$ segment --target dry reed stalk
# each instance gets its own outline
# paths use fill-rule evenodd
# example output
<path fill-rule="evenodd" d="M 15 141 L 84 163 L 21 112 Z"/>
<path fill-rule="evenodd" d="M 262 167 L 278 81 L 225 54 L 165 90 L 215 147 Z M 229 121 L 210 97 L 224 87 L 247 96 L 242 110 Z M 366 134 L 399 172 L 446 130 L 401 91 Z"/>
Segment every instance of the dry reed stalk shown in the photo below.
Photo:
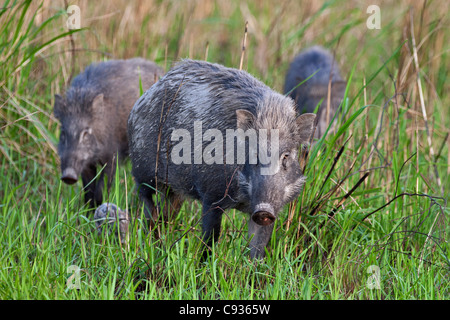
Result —
<path fill-rule="evenodd" d="M 364 111 L 364 126 L 362 126 L 362 130 L 364 134 L 364 138 L 365 142 L 361 143 L 361 147 L 362 147 L 367 143 L 368 146 L 369 144 L 368 134 L 369 128 L 369 111 L 367 107 Z M 366 82 L 366 78 L 364 75 L 363 80 L 363 88 L 364 88 L 363 92 L 364 106 L 367 106 L 367 91 Z M 364 187 L 367 188 L 368 186 L 368 180 L 364 180 Z M 366 160 L 364 154 L 363 154 L 362 158 L 362 162 L 363 164 Z"/>
<path fill-rule="evenodd" d="M 419 136 L 418 131 L 417 116 L 417 112 L 414 119 L 415 127 L 415 131 L 416 149 L 416 154 L 417 152 L 416 161 L 416 193 L 420 192 L 419 191 L 419 150 Z"/>
<path fill-rule="evenodd" d="M 246 48 L 247 35 L 248 31 L 248 21 L 246 21 L 245 26 L 244 35 L 242 44 L 242 48 L 240 61 L 239 70 L 242 70 L 244 57 L 245 52 Z"/>
<path fill-rule="evenodd" d="M 447 140 L 448 144 L 448 159 L 447 170 L 447 174 L 450 175 L 450 135 Z"/>
<path fill-rule="evenodd" d="M 207 41 L 206 44 L 205 50 L 204 61 L 207 61 L 208 57 L 209 47 L 209 41 Z"/>
<path fill-rule="evenodd" d="M 371 163 L 373 158 L 373 154 L 375 150 L 375 144 L 379 142 L 378 141 L 377 139 L 373 139 L 371 149 L 368 156 L 367 169 L 370 169 L 371 167 Z M 381 130 L 382 117 L 383 113 L 383 107 L 380 111 L 378 116 L 376 128 L 379 128 L 380 132 Z"/>
<path fill-rule="evenodd" d="M 194 43 L 193 34 L 191 33 L 189 37 L 189 44 L 188 55 L 189 59 L 193 59 L 194 55 L 193 53 L 194 49 Z"/>
<path fill-rule="evenodd" d="M 65 85 L 67 86 L 70 84 L 74 74 L 75 68 L 75 57 L 76 59 L 75 52 L 75 42 L 72 34 L 71 33 L 68 37 L 70 41 L 71 49 L 71 68 L 69 76 L 66 80 Z M 69 8 L 67 7 L 69 6 L 67 0 L 64 0 L 65 8 Z"/>
<path fill-rule="evenodd" d="M 167 65 L 168 49 L 168 42 L 166 42 L 165 45 L 164 63 L 164 71 L 167 72 Z"/>
<path fill-rule="evenodd" d="M 326 115 L 326 124 L 329 125 L 330 121 L 330 116 L 331 98 L 331 87 L 332 79 L 331 74 L 330 72 L 329 82 L 328 80 L 327 97 Z M 334 127 L 333 130 L 334 132 Z"/>
<path fill-rule="evenodd" d="M 411 37 L 413 52 L 413 56 L 416 69 L 417 76 L 416 78 L 422 114 L 424 120 L 428 146 L 429 146 L 431 159 L 435 160 L 435 155 L 432 143 L 431 138 L 430 132 L 428 124 L 428 118 L 424 99 L 423 92 L 420 75 L 420 70 L 418 61 L 418 57 L 416 43 L 414 33 L 413 11 L 411 7 L 410 12 L 410 27 Z M 436 165 L 434 165 L 434 169 L 438 185 L 441 190 L 442 194 L 444 194 L 444 190 L 443 190 L 441 182 Z"/>

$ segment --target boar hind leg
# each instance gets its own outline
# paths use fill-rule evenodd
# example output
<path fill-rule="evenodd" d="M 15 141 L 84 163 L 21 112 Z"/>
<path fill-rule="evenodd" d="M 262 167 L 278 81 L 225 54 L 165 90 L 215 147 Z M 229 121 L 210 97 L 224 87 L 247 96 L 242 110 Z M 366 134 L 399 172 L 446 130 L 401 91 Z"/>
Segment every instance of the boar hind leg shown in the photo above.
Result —
<path fill-rule="evenodd" d="M 203 260 L 207 257 L 210 252 L 212 245 L 218 240 L 220 233 L 221 226 L 221 222 L 223 211 L 220 207 L 207 205 L 206 205 L 204 201 L 203 205 L 202 220 L 203 240 L 206 245 L 206 247 L 203 253 Z"/>
<path fill-rule="evenodd" d="M 83 187 L 85 191 L 85 203 L 89 203 L 91 208 L 95 208 L 96 206 L 101 204 L 102 200 L 102 196 L 101 189 L 98 188 L 99 182 L 95 180 L 96 174 L 96 170 L 95 166 L 90 166 L 84 170 L 81 175 L 83 184 Z"/>
<path fill-rule="evenodd" d="M 161 206 L 163 207 L 162 211 L 163 213 L 163 217 L 165 221 L 169 221 L 171 220 L 176 216 L 180 209 L 183 203 L 184 199 L 180 196 L 175 194 L 175 193 L 168 191 L 166 195 L 162 196 L 161 197 Z"/>
<path fill-rule="evenodd" d="M 144 213 L 145 217 L 149 223 L 151 228 L 153 227 L 157 219 L 157 211 L 153 200 L 153 196 L 155 192 L 151 187 L 144 184 L 141 184 L 139 190 L 139 195 L 144 205 Z"/>
<path fill-rule="evenodd" d="M 262 259 L 265 255 L 265 248 L 269 241 L 272 234 L 274 225 L 273 223 L 269 225 L 265 226 L 261 226 L 256 223 L 250 218 L 248 225 L 249 237 L 251 238 L 250 243 L 250 255 L 252 259 L 257 258 Z"/>

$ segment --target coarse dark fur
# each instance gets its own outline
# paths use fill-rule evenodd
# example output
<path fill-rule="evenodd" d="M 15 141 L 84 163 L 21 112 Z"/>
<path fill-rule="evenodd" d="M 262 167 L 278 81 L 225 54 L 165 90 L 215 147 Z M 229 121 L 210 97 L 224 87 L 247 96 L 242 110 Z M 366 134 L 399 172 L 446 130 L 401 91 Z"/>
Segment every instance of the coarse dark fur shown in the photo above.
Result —
<path fill-rule="evenodd" d="M 58 152 L 61 162 L 62 180 L 69 184 L 76 183 L 80 174 L 85 188 L 85 202 L 94 207 L 102 203 L 102 190 L 104 182 L 104 175 L 108 176 L 108 190 L 115 172 L 117 156 L 123 160 L 128 154 L 127 121 L 130 110 L 140 95 L 140 80 L 145 91 L 163 75 L 163 70 L 152 62 L 139 58 L 134 58 L 127 60 L 113 60 L 90 65 L 72 81 L 64 96 L 55 95 L 54 113 L 61 123 L 60 140 L 58 146 Z M 107 165 L 96 180 L 97 169 Z"/>
<path fill-rule="evenodd" d="M 138 100 L 130 113 L 128 124 L 132 170 L 148 215 L 155 217 L 155 207 L 152 198 L 156 188 L 169 195 L 169 199 L 177 201 L 186 197 L 201 200 L 203 207 L 202 219 L 203 225 L 203 237 L 208 246 L 219 237 L 222 213 L 227 209 L 234 208 L 251 215 L 249 222 L 249 234 L 253 237 L 250 243 L 251 257 L 263 257 L 273 229 L 273 222 L 284 205 L 297 197 L 305 179 L 301 172 L 297 157 L 299 146 L 307 143 L 312 133 L 315 115 L 307 114 L 297 117 L 293 100 L 275 92 L 246 72 L 201 61 L 183 60 L 174 67 Z M 258 130 L 267 129 L 271 135 L 273 129 L 279 129 L 279 154 L 275 154 L 278 173 L 271 175 L 261 175 L 262 163 L 250 164 L 247 155 L 245 163 L 237 164 L 237 145 L 234 145 L 234 160 L 227 164 L 225 145 L 227 129 Z M 201 145 L 203 152 L 222 134 L 224 142 L 222 151 L 223 159 L 211 164 L 195 162 L 195 152 L 194 121 L 201 121 L 203 134 L 216 131 L 214 138 L 204 139 Z M 188 156 L 190 163 L 174 164 L 172 151 L 179 141 L 171 136 L 176 129 L 184 129 L 190 136 L 192 148 Z M 267 150 L 274 146 L 268 145 Z"/>
<path fill-rule="evenodd" d="M 322 102 L 317 113 L 317 125 L 315 133 L 316 138 L 322 137 L 342 101 L 345 93 L 346 83 L 341 77 L 338 65 L 329 51 L 319 46 L 315 46 L 307 49 L 294 58 L 286 75 L 284 91 L 286 94 L 290 92 L 290 96 L 296 101 L 297 107 L 299 113 L 313 113 L 322 98 Z M 331 79 L 330 104 L 330 108 L 327 123 L 327 109 L 329 85 Z M 311 79 L 306 79 L 312 75 Z M 299 84 L 305 80 L 306 82 Z"/>

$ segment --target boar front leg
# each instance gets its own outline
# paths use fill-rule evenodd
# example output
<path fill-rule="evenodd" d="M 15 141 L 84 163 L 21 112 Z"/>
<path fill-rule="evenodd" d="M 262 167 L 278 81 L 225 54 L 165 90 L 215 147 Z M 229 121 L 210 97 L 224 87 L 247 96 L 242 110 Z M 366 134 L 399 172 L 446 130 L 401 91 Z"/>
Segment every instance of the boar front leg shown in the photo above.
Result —
<path fill-rule="evenodd" d="M 155 194 L 155 190 L 154 187 L 146 184 L 141 184 L 139 187 L 139 196 L 144 205 L 144 213 L 145 217 L 148 222 L 151 229 L 153 228 L 157 220 L 157 210 L 153 200 L 153 195 Z"/>
<path fill-rule="evenodd" d="M 204 202 L 203 201 L 202 220 L 203 240 L 206 245 L 203 252 L 203 259 L 207 258 L 211 250 L 212 245 L 218 241 L 220 233 L 221 227 L 221 222 L 223 211 L 220 207 L 214 207 Z"/>
<path fill-rule="evenodd" d="M 91 208 L 95 208 L 96 206 L 101 204 L 102 200 L 102 196 L 101 189 L 99 190 L 98 186 L 99 182 L 95 180 L 96 174 L 96 169 L 94 165 L 89 165 L 81 174 L 83 184 L 83 188 L 85 191 L 85 203 L 89 203 Z M 100 179 L 103 176 L 101 175 Z"/>

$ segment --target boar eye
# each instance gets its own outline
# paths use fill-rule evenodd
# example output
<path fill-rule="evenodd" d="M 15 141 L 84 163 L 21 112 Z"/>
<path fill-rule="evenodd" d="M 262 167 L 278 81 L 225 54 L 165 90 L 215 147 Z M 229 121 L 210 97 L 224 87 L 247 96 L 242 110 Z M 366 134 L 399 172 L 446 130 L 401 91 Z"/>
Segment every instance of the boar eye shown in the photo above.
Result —
<path fill-rule="evenodd" d="M 282 164 L 285 170 L 287 167 L 287 163 L 290 156 L 290 153 L 288 152 L 286 152 L 282 154 Z"/>

